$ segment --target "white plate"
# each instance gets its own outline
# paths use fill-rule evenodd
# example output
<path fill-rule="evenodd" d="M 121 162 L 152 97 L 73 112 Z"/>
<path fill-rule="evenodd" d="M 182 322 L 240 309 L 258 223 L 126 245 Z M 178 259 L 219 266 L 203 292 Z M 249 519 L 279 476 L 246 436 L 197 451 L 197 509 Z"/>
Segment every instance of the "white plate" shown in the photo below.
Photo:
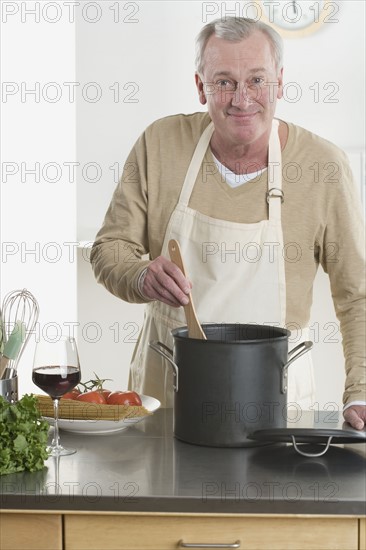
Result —
<path fill-rule="evenodd" d="M 139 422 L 148 417 L 149 416 L 142 416 L 133 418 L 118 420 L 117 421 L 111 420 L 87 420 L 65 419 L 59 419 L 59 428 L 62 430 L 80 434 L 97 435 L 102 435 L 114 433 L 122 431 L 126 429 L 131 425 Z M 143 406 L 150 412 L 156 411 L 161 405 L 160 401 L 153 397 L 142 395 L 140 395 Z M 54 419 L 50 417 L 44 417 L 52 426 L 54 422 Z"/>

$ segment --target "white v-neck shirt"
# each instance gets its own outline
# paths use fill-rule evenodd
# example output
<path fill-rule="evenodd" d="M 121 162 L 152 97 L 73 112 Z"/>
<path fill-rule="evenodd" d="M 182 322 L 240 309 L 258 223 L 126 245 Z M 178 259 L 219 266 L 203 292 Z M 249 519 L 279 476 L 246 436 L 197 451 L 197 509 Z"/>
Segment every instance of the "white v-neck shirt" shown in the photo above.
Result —
<path fill-rule="evenodd" d="M 228 185 L 233 188 L 239 187 L 247 182 L 252 180 L 261 175 L 267 168 L 254 172 L 247 174 L 236 174 L 230 170 L 225 166 L 212 154 L 214 160 L 218 168 L 221 175 L 225 180 Z"/>

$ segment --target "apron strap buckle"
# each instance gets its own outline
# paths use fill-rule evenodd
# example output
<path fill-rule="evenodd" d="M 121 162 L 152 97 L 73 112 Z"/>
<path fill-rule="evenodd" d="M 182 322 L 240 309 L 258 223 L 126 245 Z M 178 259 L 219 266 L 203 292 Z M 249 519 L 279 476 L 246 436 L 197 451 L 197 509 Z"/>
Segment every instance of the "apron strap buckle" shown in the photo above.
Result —
<path fill-rule="evenodd" d="M 267 203 L 269 203 L 270 199 L 273 198 L 281 198 L 281 203 L 285 202 L 284 201 L 284 194 L 282 190 L 282 189 L 277 188 L 273 187 L 267 191 L 266 196 Z"/>

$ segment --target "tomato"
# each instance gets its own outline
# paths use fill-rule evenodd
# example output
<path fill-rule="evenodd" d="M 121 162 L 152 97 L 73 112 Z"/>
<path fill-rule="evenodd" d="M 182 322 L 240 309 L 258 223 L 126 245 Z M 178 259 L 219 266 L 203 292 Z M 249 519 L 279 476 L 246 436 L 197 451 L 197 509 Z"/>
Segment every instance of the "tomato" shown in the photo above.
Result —
<path fill-rule="evenodd" d="M 123 391 L 118 391 L 110 394 L 107 399 L 107 404 L 130 405 L 137 406 L 141 406 L 142 404 L 140 397 L 136 392 L 132 391 L 128 391 L 122 392 Z"/>
<path fill-rule="evenodd" d="M 66 393 L 61 397 L 65 399 L 70 399 L 75 400 L 81 393 L 79 389 L 75 388 L 70 391 Z"/>
<path fill-rule="evenodd" d="M 102 404 L 106 404 L 106 400 L 103 394 L 98 390 L 94 391 L 90 391 L 85 393 L 80 394 L 76 399 L 79 401 L 85 402 Z"/>
<path fill-rule="evenodd" d="M 112 392 L 111 390 L 106 389 L 102 389 L 100 390 L 104 397 L 106 401 L 107 401 L 107 400 L 109 396 Z"/>

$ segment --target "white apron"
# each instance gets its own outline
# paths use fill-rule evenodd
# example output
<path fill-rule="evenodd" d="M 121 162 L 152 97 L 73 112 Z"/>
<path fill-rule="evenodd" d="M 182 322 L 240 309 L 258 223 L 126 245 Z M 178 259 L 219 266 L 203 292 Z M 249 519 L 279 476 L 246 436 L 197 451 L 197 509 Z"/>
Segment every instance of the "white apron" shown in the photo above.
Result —
<path fill-rule="evenodd" d="M 286 319 L 286 291 L 282 225 L 281 221 L 282 181 L 281 149 L 278 133 L 278 121 L 274 119 L 269 144 L 268 190 L 267 194 L 268 210 L 268 219 L 252 224 L 238 223 L 212 218 L 192 209 L 188 205 L 193 188 L 214 129 L 212 122 L 204 131 L 197 145 L 185 178 L 178 203 L 170 218 L 163 243 L 162 254 L 169 259 L 168 242 L 173 238 L 179 241 L 188 276 L 193 285 L 192 294 L 199 322 L 228 323 L 254 323 L 285 327 Z M 131 362 L 129 386 L 140 393 L 158 398 L 165 407 L 173 407 L 173 379 L 171 366 L 158 354 L 147 346 L 150 340 L 159 340 L 173 350 L 172 329 L 186 325 L 183 308 L 174 308 L 159 301 L 154 301 L 146 305 L 144 325 Z M 289 368 L 288 393 L 288 403 L 294 402 L 302 409 L 309 408 L 314 399 L 314 383 L 310 352 L 294 362 Z M 292 343 L 290 338 L 290 349 L 306 338 L 307 331 L 303 329 L 303 334 Z"/>

